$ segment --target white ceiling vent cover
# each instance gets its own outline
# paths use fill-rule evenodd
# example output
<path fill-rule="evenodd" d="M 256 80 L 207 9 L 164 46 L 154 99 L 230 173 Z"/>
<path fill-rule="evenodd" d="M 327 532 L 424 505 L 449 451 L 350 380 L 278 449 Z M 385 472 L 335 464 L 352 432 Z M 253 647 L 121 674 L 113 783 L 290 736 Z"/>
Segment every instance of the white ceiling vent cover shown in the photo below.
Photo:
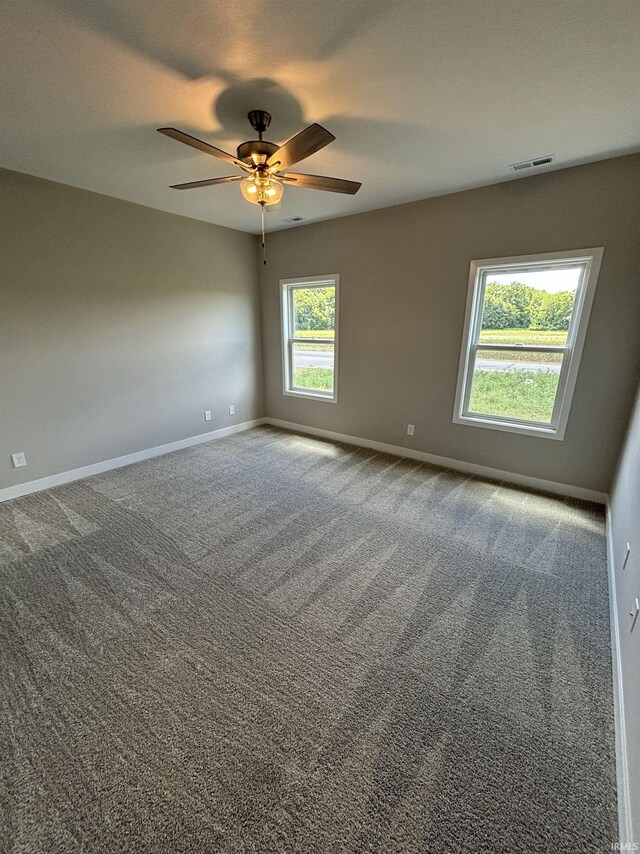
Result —
<path fill-rule="evenodd" d="M 552 164 L 555 160 L 555 155 L 548 155 L 510 165 L 510 169 L 515 172 L 546 166 Z"/>

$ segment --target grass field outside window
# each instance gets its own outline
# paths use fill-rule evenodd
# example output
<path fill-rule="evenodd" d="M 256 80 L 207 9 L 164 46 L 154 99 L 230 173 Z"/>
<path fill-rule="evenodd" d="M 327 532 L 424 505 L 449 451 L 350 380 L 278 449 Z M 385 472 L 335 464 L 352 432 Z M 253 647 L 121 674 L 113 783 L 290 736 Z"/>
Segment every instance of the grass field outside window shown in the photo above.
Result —
<path fill-rule="evenodd" d="M 470 411 L 490 415 L 516 417 L 534 421 L 549 422 L 553 411 L 558 381 L 558 375 L 549 371 L 526 371 L 522 370 L 498 372 L 494 371 L 475 370 L 469 406 Z"/>

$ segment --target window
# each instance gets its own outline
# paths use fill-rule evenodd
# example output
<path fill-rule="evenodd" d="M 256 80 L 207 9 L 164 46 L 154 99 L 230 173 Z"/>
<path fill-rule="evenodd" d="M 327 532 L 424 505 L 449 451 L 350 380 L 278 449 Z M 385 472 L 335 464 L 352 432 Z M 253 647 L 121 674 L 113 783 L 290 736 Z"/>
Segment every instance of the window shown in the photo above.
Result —
<path fill-rule="evenodd" d="M 282 281 L 283 377 L 283 394 L 333 402 L 337 402 L 337 362 L 338 342 L 337 331 L 338 309 L 338 275 L 325 277 Z"/>
<path fill-rule="evenodd" d="M 583 343 L 603 252 L 602 248 L 472 262 L 467 309 L 453 422 L 563 440 Z"/>

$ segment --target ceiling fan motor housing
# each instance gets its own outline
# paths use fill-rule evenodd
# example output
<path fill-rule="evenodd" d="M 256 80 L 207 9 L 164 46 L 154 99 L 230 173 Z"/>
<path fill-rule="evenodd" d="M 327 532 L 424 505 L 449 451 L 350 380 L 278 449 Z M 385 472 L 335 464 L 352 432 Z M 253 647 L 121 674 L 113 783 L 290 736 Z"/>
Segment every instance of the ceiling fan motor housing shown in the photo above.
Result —
<path fill-rule="evenodd" d="M 257 165 L 266 161 L 279 147 L 277 144 L 263 140 L 252 140 L 240 144 L 237 148 L 237 158 L 251 165 Z"/>

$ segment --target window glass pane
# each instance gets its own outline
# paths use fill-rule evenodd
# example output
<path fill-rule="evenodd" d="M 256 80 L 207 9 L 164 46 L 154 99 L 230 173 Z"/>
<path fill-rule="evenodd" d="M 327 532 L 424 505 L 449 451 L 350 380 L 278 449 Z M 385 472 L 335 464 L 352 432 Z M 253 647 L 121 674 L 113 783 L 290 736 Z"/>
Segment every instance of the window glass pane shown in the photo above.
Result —
<path fill-rule="evenodd" d="M 563 357 L 562 353 L 535 353 L 529 352 L 480 350 L 476 353 L 468 411 L 478 414 L 508 417 L 550 423 L 553 411 Z"/>
<path fill-rule="evenodd" d="M 335 287 L 325 287 L 297 288 L 292 289 L 292 298 L 293 318 L 292 329 L 294 337 L 308 337 L 333 338 L 335 331 Z"/>
<path fill-rule="evenodd" d="M 334 386 L 334 348 L 333 344 L 316 345 L 299 342 L 293 342 L 292 347 L 293 368 L 292 373 L 292 384 L 293 388 L 333 394 Z"/>
<path fill-rule="evenodd" d="M 577 289 L 585 265 L 576 265 L 547 270 L 487 272 L 479 342 L 494 343 L 555 346 L 563 346 L 566 342 Z"/>

